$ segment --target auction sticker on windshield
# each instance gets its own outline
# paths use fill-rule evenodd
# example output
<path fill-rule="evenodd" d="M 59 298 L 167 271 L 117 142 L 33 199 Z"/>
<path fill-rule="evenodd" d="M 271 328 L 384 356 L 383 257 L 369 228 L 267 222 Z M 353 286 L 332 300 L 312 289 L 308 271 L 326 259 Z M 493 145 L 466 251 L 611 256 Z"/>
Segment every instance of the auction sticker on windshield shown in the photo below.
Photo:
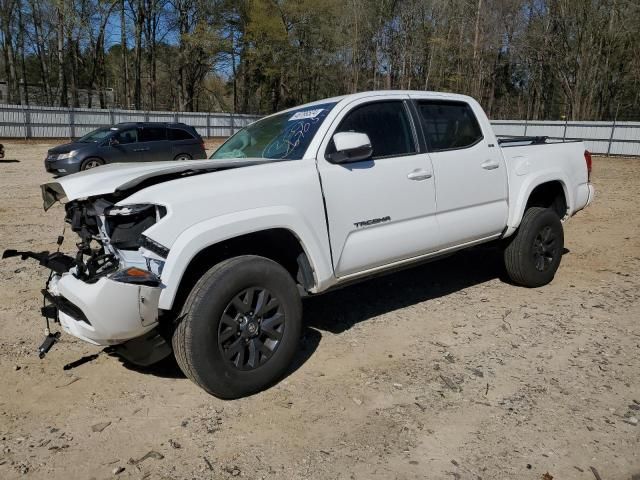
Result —
<path fill-rule="evenodd" d="M 295 114 L 290 117 L 288 121 L 293 121 L 306 119 L 313 118 L 317 117 L 320 113 L 324 111 L 324 109 L 315 109 L 313 110 L 309 110 L 295 113 Z"/>

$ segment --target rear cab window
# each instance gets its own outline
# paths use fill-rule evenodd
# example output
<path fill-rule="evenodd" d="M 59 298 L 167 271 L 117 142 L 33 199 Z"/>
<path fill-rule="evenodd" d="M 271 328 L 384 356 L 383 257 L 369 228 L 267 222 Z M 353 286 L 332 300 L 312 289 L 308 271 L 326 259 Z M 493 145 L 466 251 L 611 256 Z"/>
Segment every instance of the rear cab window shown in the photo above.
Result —
<path fill-rule="evenodd" d="M 468 148 L 480 142 L 483 138 L 482 131 L 470 105 L 464 102 L 456 101 L 426 100 L 418 100 L 416 104 L 422 124 L 428 147 L 431 152 Z"/>

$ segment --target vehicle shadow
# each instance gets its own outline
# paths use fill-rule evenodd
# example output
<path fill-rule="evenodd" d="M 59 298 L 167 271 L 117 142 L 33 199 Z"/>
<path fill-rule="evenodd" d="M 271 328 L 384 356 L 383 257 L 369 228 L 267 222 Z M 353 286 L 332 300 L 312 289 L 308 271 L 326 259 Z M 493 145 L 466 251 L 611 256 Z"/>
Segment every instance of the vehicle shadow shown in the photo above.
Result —
<path fill-rule="evenodd" d="M 20 160 L 14 159 L 0 159 L 0 163 L 20 163 Z"/>
<path fill-rule="evenodd" d="M 442 297 L 469 287 L 497 279 L 510 284 L 503 264 L 502 251 L 495 243 L 462 251 L 449 257 L 372 279 L 321 295 L 304 299 L 304 328 L 300 347 L 294 360 L 287 372 L 277 383 L 285 379 L 299 369 L 316 351 L 322 339 L 322 331 L 338 334 L 346 331 L 357 324 L 383 314 L 415 304 Z M 148 374 L 164 378 L 185 378 L 176 362 L 175 357 L 171 355 L 163 360 L 149 367 L 138 367 L 118 357 L 126 368 L 143 374 Z M 569 253 L 569 249 L 564 249 L 563 254 Z"/>
<path fill-rule="evenodd" d="M 502 253 L 499 248 L 489 245 L 462 251 L 446 258 L 369 280 L 315 297 L 311 297 L 305 300 L 304 305 L 305 322 L 308 326 L 333 333 L 342 333 L 359 323 L 380 315 L 412 305 L 441 297 L 496 278 L 509 283 L 503 264 Z"/>
<path fill-rule="evenodd" d="M 138 373 L 156 376 L 162 378 L 169 378 L 173 379 L 186 378 L 178 365 L 174 355 L 172 354 L 160 361 L 150 366 L 139 366 L 128 361 L 119 355 L 111 348 L 107 347 L 102 351 L 106 354 L 118 360 L 127 369 Z M 321 334 L 318 330 L 305 326 L 303 330 L 299 348 L 295 357 L 283 379 L 292 374 L 308 360 L 316 350 L 321 340 Z"/>
<path fill-rule="evenodd" d="M 173 354 L 171 354 L 158 362 L 148 366 L 142 366 L 134 364 L 117 354 L 115 351 L 111 350 L 107 347 L 103 352 L 116 359 L 127 369 L 139 373 L 163 378 L 174 379 L 186 379 L 186 375 L 181 371 Z"/>

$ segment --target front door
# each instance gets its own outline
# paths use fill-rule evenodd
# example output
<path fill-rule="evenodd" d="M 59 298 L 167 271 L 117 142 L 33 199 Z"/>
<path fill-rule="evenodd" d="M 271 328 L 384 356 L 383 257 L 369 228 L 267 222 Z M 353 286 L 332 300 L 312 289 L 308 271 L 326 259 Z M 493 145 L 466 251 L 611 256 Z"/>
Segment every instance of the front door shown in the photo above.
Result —
<path fill-rule="evenodd" d="M 436 209 L 432 166 L 428 155 L 419 149 L 415 128 L 409 110 L 406 96 L 390 95 L 373 102 L 369 99 L 357 101 L 347 106 L 337 117 L 319 150 L 318 166 L 325 198 L 334 269 L 337 277 L 345 277 L 426 253 L 438 245 L 438 228 L 435 217 Z M 352 131 L 368 134 L 373 148 L 372 159 L 346 164 L 334 164 L 325 159 L 325 154 L 335 150 L 331 136 L 336 132 Z"/>
<path fill-rule="evenodd" d="M 111 142 L 104 145 L 101 149 L 101 153 L 106 163 L 139 162 L 144 160 L 144 152 L 138 141 L 139 130 L 136 126 L 119 130 L 113 137 Z"/>

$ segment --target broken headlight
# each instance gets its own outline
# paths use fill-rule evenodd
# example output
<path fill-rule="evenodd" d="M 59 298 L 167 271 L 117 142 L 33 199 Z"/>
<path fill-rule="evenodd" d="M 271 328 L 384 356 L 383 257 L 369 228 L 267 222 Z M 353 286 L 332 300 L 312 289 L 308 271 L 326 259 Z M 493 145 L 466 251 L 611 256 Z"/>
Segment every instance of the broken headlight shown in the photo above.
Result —
<path fill-rule="evenodd" d="M 125 250 L 137 250 L 141 243 L 142 233 L 153 225 L 166 214 L 166 209 L 162 206 L 151 204 L 137 204 L 133 205 L 119 206 L 116 205 L 105 209 L 104 213 L 106 232 L 109 238 L 111 245 L 118 249 Z"/>
<path fill-rule="evenodd" d="M 160 257 L 166 259 L 169 253 L 169 249 L 157 242 L 143 235 L 140 241 L 140 246 L 154 253 Z"/>

